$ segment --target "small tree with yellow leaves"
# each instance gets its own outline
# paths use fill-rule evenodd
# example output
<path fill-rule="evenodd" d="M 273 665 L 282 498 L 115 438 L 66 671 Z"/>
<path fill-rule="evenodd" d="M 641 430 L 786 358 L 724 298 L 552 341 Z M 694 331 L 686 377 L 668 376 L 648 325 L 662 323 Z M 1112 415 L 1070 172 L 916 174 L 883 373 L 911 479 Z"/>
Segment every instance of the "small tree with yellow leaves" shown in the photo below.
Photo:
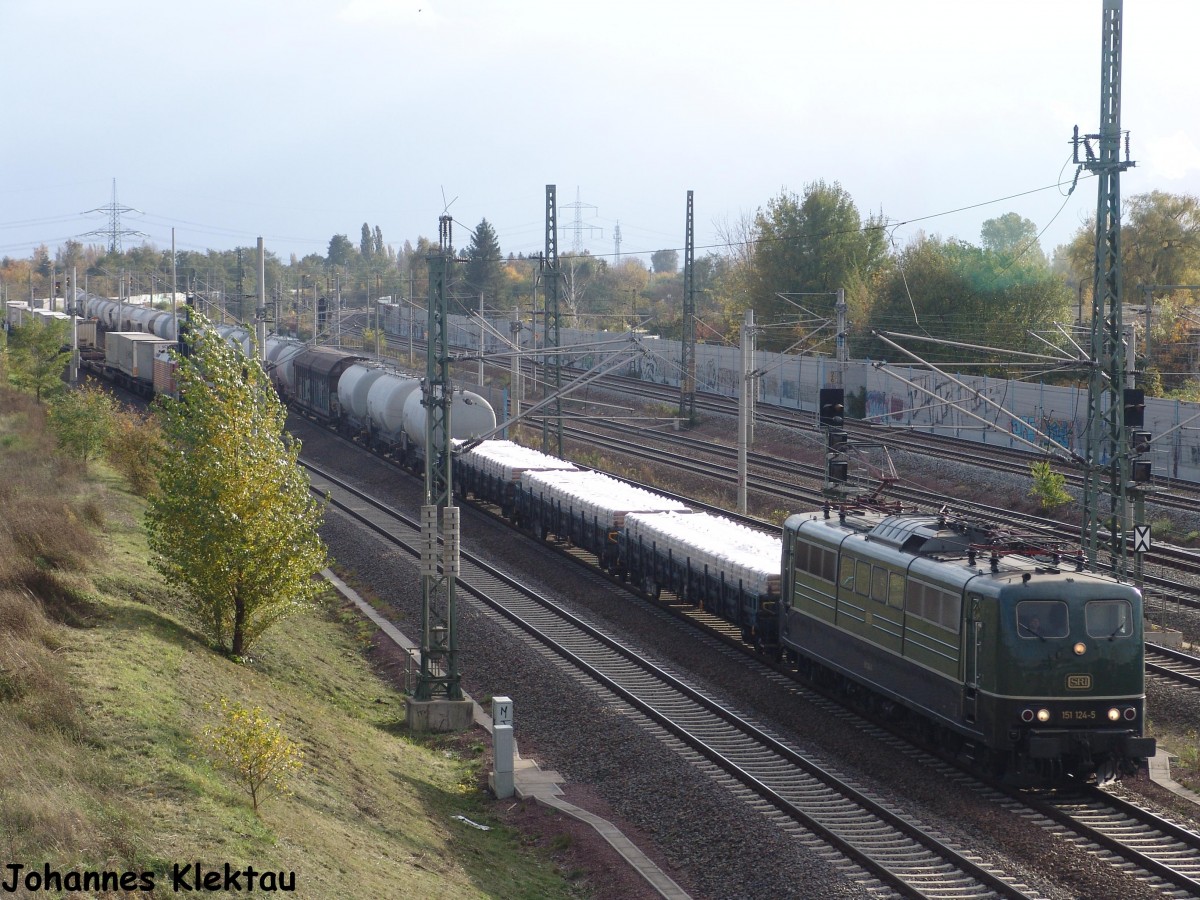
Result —
<path fill-rule="evenodd" d="M 156 567 L 172 585 L 184 588 L 192 612 L 213 643 L 234 657 L 241 659 L 269 627 L 305 607 L 323 588 L 314 576 L 326 565 L 326 549 L 319 536 L 324 504 L 311 495 L 308 477 L 298 463 L 300 444 L 284 432 L 287 412 L 258 360 L 225 341 L 207 319 L 192 310 L 189 356 L 181 358 L 175 374 L 181 398 L 159 397 L 159 417 L 164 438 L 157 454 L 157 484 L 145 516 Z"/>
<path fill-rule="evenodd" d="M 1038 499 L 1042 509 L 1050 510 L 1069 502 L 1073 499 L 1071 494 L 1065 488 L 1066 479 L 1064 475 L 1054 472 L 1049 461 L 1031 463 L 1031 475 L 1033 479 L 1033 485 L 1030 491 L 1031 495 Z"/>
<path fill-rule="evenodd" d="M 271 797 L 289 795 L 288 778 L 303 766 L 303 750 L 285 735 L 280 726 L 266 718 L 259 707 L 248 709 L 240 703 L 220 698 L 221 723 L 204 729 L 203 741 L 220 766 L 230 772 L 238 783 L 250 794 L 254 811 L 257 816 L 260 804 Z"/>

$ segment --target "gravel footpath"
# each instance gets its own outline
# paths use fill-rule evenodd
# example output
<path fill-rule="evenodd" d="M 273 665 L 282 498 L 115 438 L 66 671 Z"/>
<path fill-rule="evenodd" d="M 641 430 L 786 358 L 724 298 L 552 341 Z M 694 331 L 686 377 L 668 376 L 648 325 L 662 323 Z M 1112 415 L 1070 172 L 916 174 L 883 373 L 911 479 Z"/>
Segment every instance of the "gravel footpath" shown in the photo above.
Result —
<path fill-rule="evenodd" d="M 490 696 L 504 694 L 514 699 L 516 733 L 522 755 L 564 775 L 566 799 L 612 820 L 695 898 L 774 897 L 876 897 L 853 878 L 856 870 L 831 855 L 806 835 L 788 836 L 743 803 L 731 803 L 731 793 L 678 753 L 654 729 L 640 726 L 624 707 L 600 696 L 554 660 L 533 649 L 465 601 L 460 603 L 460 643 L 464 688 L 485 706 Z M 1011 874 L 1019 875 L 1047 898 L 1119 897 L 1131 900 L 1159 895 L 1140 883 L 968 792 L 947 791 L 945 782 L 921 766 L 880 747 L 842 719 L 809 703 L 798 689 L 760 679 L 656 613 L 613 591 L 584 587 L 574 573 L 546 549 L 469 508 L 463 510 L 463 546 L 673 667 L 733 706 L 771 724 L 783 736 L 908 808 L 913 819 L 952 837 Z M 398 627 L 414 636 L 419 622 L 420 586 L 414 565 L 331 510 L 322 533 L 334 558 L 353 584 L 388 600 Z M 621 870 L 604 843 L 557 817 L 506 800 L 494 810 L 544 842 L 547 831 L 570 834 L 572 865 L 583 869 L 583 880 L 596 897 L 651 897 L 642 884 Z M 404 509 L 414 510 L 421 500 L 419 483 L 374 460 L 354 454 L 309 426 L 296 427 L 308 456 L 336 471 L 350 472 L 359 485 Z M 936 477 L 925 459 L 923 475 Z"/>

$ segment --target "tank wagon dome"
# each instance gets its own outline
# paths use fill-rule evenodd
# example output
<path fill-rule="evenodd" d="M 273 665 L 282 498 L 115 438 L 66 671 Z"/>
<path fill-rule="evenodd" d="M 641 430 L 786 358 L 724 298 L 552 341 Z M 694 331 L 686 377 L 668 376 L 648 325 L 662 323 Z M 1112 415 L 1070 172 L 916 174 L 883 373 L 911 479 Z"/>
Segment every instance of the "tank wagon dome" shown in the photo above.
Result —
<path fill-rule="evenodd" d="M 357 423 L 366 423 L 368 415 L 368 397 L 371 386 L 380 378 L 386 374 L 387 370 L 378 365 L 366 363 L 355 363 L 345 370 L 338 382 L 338 397 L 341 405 Z"/>
<path fill-rule="evenodd" d="M 494 410 L 482 396 L 470 391 L 454 391 L 450 414 L 451 430 L 450 439 L 466 440 L 493 430 L 497 424 Z M 409 440 L 423 450 L 425 446 L 425 422 L 426 410 L 422 402 L 423 392 L 417 391 L 408 395 L 404 408 L 404 428 Z"/>
<path fill-rule="evenodd" d="M 384 374 L 375 380 L 369 387 L 367 399 L 367 415 L 373 429 L 383 434 L 398 438 L 404 429 L 404 413 L 407 399 L 415 391 L 419 396 L 420 380 L 416 377 L 385 370 Z"/>

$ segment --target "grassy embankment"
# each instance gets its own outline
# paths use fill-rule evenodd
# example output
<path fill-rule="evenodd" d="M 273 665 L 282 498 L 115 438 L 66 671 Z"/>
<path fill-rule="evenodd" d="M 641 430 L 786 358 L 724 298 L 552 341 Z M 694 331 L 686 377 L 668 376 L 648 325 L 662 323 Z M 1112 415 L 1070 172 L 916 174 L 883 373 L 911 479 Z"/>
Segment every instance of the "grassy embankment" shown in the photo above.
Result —
<path fill-rule="evenodd" d="M 155 872 L 156 896 L 173 896 L 170 872 L 177 862 L 295 873 L 296 896 L 312 898 L 568 897 L 578 895 L 550 861 L 522 848 L 519 835 L 501 827 L 477 831 L 454 816 L 496 826 L 476 785 L 482 743 L 462 752 L 463 741 L 409 738 L 403 727 L 403 698 L 373 675 L 364 655 L 366 629 L 332 597 L 267 634 L 247 664 L 237 664 L 214 652 L 189 624 L 159 576 L 150 567 L 141 524 L 143 505 L 112 472 L 95 463 L 89 472 L 57 455 L 43 429 L 42 411 L 26 398 L 0 391 L 0 613 L 0 879 L 11 880 L 10 862 L 41 870 Z M 223 697 L 262 707 L 305 751 L 305 767 L 291 780 L 295 795 L 269 800 L 256 818 L 246 793 L 209 763 L 197 738 L 216 718 L 210 707 Z"/>

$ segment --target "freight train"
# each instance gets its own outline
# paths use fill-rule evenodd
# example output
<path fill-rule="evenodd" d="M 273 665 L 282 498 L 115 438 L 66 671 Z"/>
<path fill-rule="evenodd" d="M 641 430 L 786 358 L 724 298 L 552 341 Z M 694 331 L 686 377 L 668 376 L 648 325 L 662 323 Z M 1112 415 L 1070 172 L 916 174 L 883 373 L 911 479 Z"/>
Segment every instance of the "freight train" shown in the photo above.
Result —
<path fill-rule="evenodd" d="M 1155 752 L 1155 739 L 1144 737 L 1144 655 L 1140 591 L 1048 551 L 1040 558 L 1015 536 L 943 515 L 830 507 L 789 517 L 777 537 L 506 441 L 486 441 L 455 456 L 455 488 L 500 508 L 500 513 L 540 538 L 551 534 L 593 553 L 601 568 L 656 598 L 664 589 L 738 626 L 745 641 L 881 713 L 911 720 L 934 743 L 1021 783 L 1047 783 L 1067 777 L 1107 780 L 1134 772 Z"/>
<path fill-rule="evenodd" d="M 394 459 L 416 472 L 424 463 L 426 408 L 423 403 L 422 380 L 349 351 L 326 347 L 308 347 L 301 342 L 269 337 L 266 348 L 267 370 L 282 398 L 295 409 L 360 441 L 374 451 Z M 497 423 L 494 410 L 483 397 L 471 391 L 454 390 L 450 405 L 450 440 L 465 440 L 493 431 Z"/>
<path fill-rule="evenodd" d="M 779 534 L 770 534 L 508 441 L 473 439 L 495 429 L 495 413 L 481 396 L 456 391 L 451 417 L 455 492 L 498 507 L 499 513 L 542 540 L 552 534 L 594 554 L 601 569 L 656 598 L 665 590 L 732 623 L 757 650 L 888 715 L 913 721 L 935 743 L 1014 778 L 1056 781 L 1064 777 L 1106 779 L 1134 772 L 1155 752 L 1155 740 L 1144 736 L 1144 659 L 1142 597 L 1136 589 L 1048 552 L 1039 557 L 1011 536 L 947 516 L 834 507 L 790 516 Z M 424 417 L 419 380 L 352 353 L 273 337 L 266 347 L 267 370 L 281 395 L 293 408 L 415 468 L 423 453 Z M 249 350 L 249 333 L 221 325 L 224 338 Z"/>

